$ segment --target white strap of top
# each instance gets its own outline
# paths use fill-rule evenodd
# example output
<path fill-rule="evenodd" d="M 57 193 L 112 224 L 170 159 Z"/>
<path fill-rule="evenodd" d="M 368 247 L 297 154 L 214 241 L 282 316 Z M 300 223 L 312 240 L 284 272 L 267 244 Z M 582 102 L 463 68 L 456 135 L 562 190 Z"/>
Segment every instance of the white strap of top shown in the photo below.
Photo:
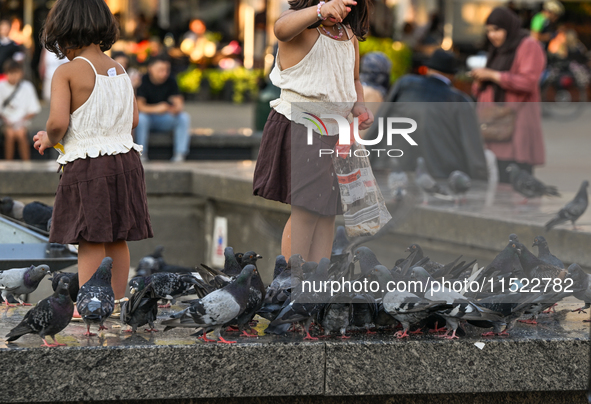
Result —
<path fill-rule="evenodd" d="M 94 66 L 87 58 L 80 56 L 73 58 L 76 59 L 82 59 L 89 63 L 93 70 L 96 76 L 98 76 L 98 74 Z M 122 69 L 125 74 L 126 72 L 126 71 L 121 64 L 115 61 L 121 68 Z"/>
<path fill-rule="evenodd" d="M 76 59 L 82 59 L 89 63 L 93 70 L 95 74 L 95 75 L 99 75 L 98 74 L 94 66 L 87 58 L 80 56 L 73 58 Z"/>

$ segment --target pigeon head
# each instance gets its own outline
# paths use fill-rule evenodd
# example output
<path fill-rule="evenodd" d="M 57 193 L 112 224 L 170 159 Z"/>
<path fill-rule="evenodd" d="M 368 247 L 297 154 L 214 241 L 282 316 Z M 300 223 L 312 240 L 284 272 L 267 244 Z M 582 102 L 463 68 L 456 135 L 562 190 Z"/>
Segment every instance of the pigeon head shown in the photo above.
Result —
<path fill-rule="evenodd" d="M 68 278 L 64 277 L 61 277 L 58 284 L 58 287 L 56 288 L 55 295 L 65 295 L 70 296 L 69 289 L 69 283 L 70 285 Z"/>
<path fill-rule="evenodd" d="M 302 266 L 302 270 L 304 274 L 309 274 L 313 272 L 317 269 L 318 265 L 318 263 L 311 261 L 306 261 Z"/>
<path fill-rule="evenodd" d="M 331 255 L 340 255 L 344 253 L 346 248 L 349 244 L 348 238 L 346 234 L 346 230 L 344 226 L 338 226 L 336 232 L 335 237 L 332 248 Z"/>
<path fill-rule="evenodd" d="M 45 265 L 40 265 L 38 266 L 32 266 L 25 272 L 24 277 L 24 285 L 31 287 L 36 287 L 45 276 L 51 274 L 49 266 Z"/>
<path fill-rule="evenodd" d="M 421 282 L 424 287 L 427 287 L 432 279 L 428 272 L 422 267 L 418 266 L 413 268 L 411 274 L 411 278 L 414 280 Z"/>
<path fill-rule="evenodd" d="M 573 283 L 576 288 L 583 286 L 588 277 L 588 276 L 585 272 L 577 263 L 572 263 L 568 268 L 568 272 L 565 278 L 569 278 L 573 280 Z"/>
<path fill-rule="evenodd" d="M 111 273 L 113 262 L 112 257 L 104 257 L 100 265 L 92 277 L 92 278 L 103 281 L 109 284 L 111 283 Z"/>
<path fill-rule="evenodd" d="M 390 272 L 385 266 L 381 265 L 376 265 L 373 269 L 371 274 L 373 278 L 375 278 L 378 282 L 383 288 L 386 287 L 387 283 L 394 280 L 391 273 Z"/>
<path fill-rule="evenodd" d="M 510 252 L 513 252 L 517 254 L 517 255 L 521 255 L 522 252 L 525 247 L 524 245 L 518 242 L 510 242 L 508 246 L 507 247 Z"/>
<path fill-rule="evenodd" d="M 411 252 L 420 251 L 422 250 L 420 246 L 417 244 L 412 244 L 404 250 L 406 251 L 404 252 Z"/>
<path fill-rule="evenodd" d="M 244 253 L 241 263 L 243 265 L 256 265 L 256 261 L 263 258 L 262 256 L 253 251 L 249 251 L 249 252 Z"/>
<path fill-rule="evenodd" d="M 359 261 L 362 273 L 367 274 L 377 265 L 380 265 L 380 263 L 375 255 L 372 250 L 367 247 L 362 246 L 357 248 L 354 253 L 354 262 Z"/>
<path fill-rule="evenodd" d="M 152 257 L 155 258 L 162 258 L 162 254 L 164 249 L 164 246 L 158 245 L 160 246 L 157 246 L 152 254 Z"/>
<path fill-rule="evenodd" d="M 231 259 L 236 259 L 233 248 L 230 246 L 229 246 L 224 249 L 224 256 L 226 260 Z"/>
<path fill-rule="evenodd" d="M 586 180 L 582 182 L 581 187 L 581 188 L 585 189 L 588 188 L 589 184 L 589 181 Z"/>
<path fill-rule="evenodd" d="M 538 236 L 534 238 L 534 242 L 532 245 L 532 247 L 537 246 L 543 246 L 541 247 L 547 246 L 547 242 L 545 238 L 542 236 Z"/>
<path fill-rule="evenodd" d="M 233 283 L 240 284 L 238 285 L 248 284 L 250 287 L 250 283 L 252 276 L 258 272 L 255 266 L 253 265 L 248 265 L 243 268 L 241 272 L 238 276 Z"/>
<path fill-rule="evenodd" d="M 150 282 L 151 281 L 151 277 L 145 277 L 141 276 L 139 277 L 135 277 L 129 281 L 130 293 L 133 294 L 143 290 Z"/>
<path fill-rule="evenodd" d="M 139 276 L 148 276 L 153 273 L 158 272 L 159 268 L 159 261 L 152 256 L 145 256 L 140 260 L 136 269 L 136 274 Z"/>
<path fill-rule="evenodd" d="M 328 269 L 330 266 L 330 260 L 326 258 L 322 258 L 318 264 L 315 270 L 315 274 L 319 277 L 323 279 L 327 279 L 328 277 Z"/>
<path fill-rule="evenodd" d="M 515 234 L 513 233 L 509 235 L 509 241 L 512 242 L 519 242 L 518 236 Z"/>
<path fill-rule="evenodd" d="M 275 278 L 285 270 L 287 266 L 287 263 L 285 258 L 282 254 L 276 257 L 273 279 L 274 278 Z"/>

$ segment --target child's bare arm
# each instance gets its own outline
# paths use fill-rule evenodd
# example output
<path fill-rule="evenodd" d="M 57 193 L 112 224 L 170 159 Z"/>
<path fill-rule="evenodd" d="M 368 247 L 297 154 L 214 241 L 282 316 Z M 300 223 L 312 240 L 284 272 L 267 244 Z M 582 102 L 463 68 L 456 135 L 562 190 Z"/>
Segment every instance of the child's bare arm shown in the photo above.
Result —
<path fill-rule="evenodd" d="M 366 112 L 369 114 L 369 118 L 363 122 L 359 125 L 359 129 L 364 130 L 369 128 L 373 122 L 374 118 L 373 114 L 370 109 L 366 108 L 365 103 L 362 83 L 361 83 L 359 75 L 359 46 L 357 38 L 353 36 L 352 40 L 354 45 L 355 51 L 355 56 L 354 79 L 355 87 L 357 95 L 357 100 L 353 108 L 352 112 L 353 116 L 358 116 Z"/>
<path fill-rule="evenodd" d="M 69 125 L 70 113 L 71 92 L 67 65 L 61 65 L 55 72 L 52 78 L 51 91 L 50 114 L 46 126 L 46 131 L 39 131 L 34 137 L 34 147 L 43 155 L 45 149 L 55 146 L 65 135 Z"/>
<path fill-rule="evenodd" d="M 274 32 L 278 40 L 284 42 L 289 42 L 303 31 L 309 26 L 318 21 L 317 6 L 316 5 L 299 10 L 289 10 L 281 14 L 274 26 Z M 358 4 L 353 0 L 333 0 L 321 6 L 320 12 L 323 18 L 333 17 L 341 22 L 352 9 L 347 6 Z"/>

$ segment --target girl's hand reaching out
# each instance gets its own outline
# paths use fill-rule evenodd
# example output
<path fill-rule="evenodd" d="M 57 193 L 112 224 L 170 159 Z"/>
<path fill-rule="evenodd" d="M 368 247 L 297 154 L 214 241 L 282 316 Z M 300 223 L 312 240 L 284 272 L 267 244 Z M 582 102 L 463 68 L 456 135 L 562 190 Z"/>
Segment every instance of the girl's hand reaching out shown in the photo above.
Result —
<path fill-rule="evenodd" d="M 320 12 L 322 16 L 326 18 L 333 17 L 336 21 L 340 23 L 348 14 L 351 10 L 349 6 L 353 6 L 357 4 L 357 2 L 353 0 L 332 0 L 327 2 L 321 7 Z"/>
<path fill-rule="evenodd" d="M 39 155 L 44 155 L 45 150 L 54 146 L 50 140 L 46 131 L 39 131 L 33 138 L 34 144 L 34 148 L 41 154 Z"/>

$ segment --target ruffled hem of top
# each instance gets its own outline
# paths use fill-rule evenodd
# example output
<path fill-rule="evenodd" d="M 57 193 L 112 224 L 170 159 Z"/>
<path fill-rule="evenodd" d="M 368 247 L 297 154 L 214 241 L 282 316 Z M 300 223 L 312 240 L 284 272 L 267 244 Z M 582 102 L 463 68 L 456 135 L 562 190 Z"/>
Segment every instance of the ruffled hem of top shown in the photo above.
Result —
<path fill-rule="evenodd" d="M 56 161 L 60 164 L 66 164 L 77 159 L 85 159 L 86 157 L 95 158 L 104 155 L 113 155 L 126 153 L 133 149 L 141 154 L 143 150 L 143 146 L 131 142 L 129 143 L 105 144 L 89 145 L 85 150 L 72 150 L 68 151 L 64 154 L 59 156 Z"/>
<path fill-rule="evenodd" d="M 281 98 L 279 98 L 271 101 L 269 105 L 277 112 L 283 115 L 291 121 L 306 126 L 309 124 L 309 118 L 303 113 L 311 113 L 318 117 L 324 114 L 337 114 L 346 118 L 349 123 L 353 122 L 352 116 L 350 112 L 354 103 L 349 103 L 351 108 L 341 108 L 335 107 L 338 103 L 334 103 L 312 102 L 306 103 L 306 111 L 298 108 L 296 104 Z M 322 120 L 327 130 L 326 135 L 331 136 L 339 135 L 339 127 L 334 119 Z M 320 134 L 324 134 L 315 127 L 312 127 L 313 131 Z M 327 107 L 331 105 L 333 108 Z"/>

